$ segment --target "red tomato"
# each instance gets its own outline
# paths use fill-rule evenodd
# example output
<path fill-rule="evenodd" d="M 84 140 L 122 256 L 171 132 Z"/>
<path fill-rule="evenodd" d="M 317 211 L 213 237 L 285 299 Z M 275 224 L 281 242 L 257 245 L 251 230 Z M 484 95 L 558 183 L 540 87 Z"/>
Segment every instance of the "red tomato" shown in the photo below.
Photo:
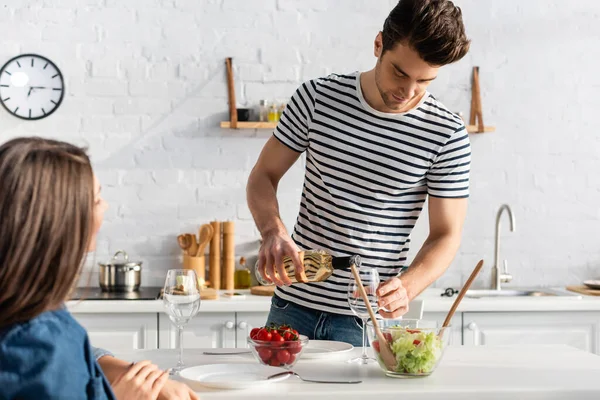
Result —
<path fill-rule="evenodd" d="M 380 346 L 378 341 L 374 341 L 373 344 L 372 342 L 374 350 L 378 353 L 380 353 Z"/>
<path fill-rule="evenodd" d="M 280 361 L 279 361 L 277 356 L 273 356 L 269 361 L 268 364 L 272 366 L 278 367 L 281 366 L 281 365 Z"/>
<path fill-rule="evenodd" d="M 261 359 L 264 363 L 268 364 L 270 359 L 272 358 L 273 352 L 270 348 L 266 347 L 261 347 L 259 348 L 258 349 L 258 354 Z"/>
<path fill-rule="evenodd" d="M 301 348 L 301 343 L 297 341 L 292 341 L 287 345 L 287 349 L 292 355 L 297 354 L 301 351 L 302 347 Z"/>
<path fill-rule="evenodd" d="M 417 346 L 421 343 L 421 341 L 417 339 L 416 338 L 413 342 L 414 345 Z"/>
<path fill-rule="evenodd" d="M 254 339 L 257 334 L 260 330 L 260 328 L 253 328 L 250 333 L 250 338 L 253 339 Z"/>
<path fill-rule="evenodd" d="M 291 331 L 285 331 L 285 333 L 283 335 L 284 340 L 286 341 L 290 341 L 294 340 L 295 337 Z"/>
<path fill-rule="evenodd" d="M 294 363 L 296 359 L 296 355 L 294 354 L 290 354 L 290 356 L 287 362 L 287 364 L 292 364 Z"/>
<path fill-rule="evenodd" d="M 283 342 L 285 341 L 283 337 L 276 331 L 275 330 L 272 334 L 271 339 L 272 342 Z"/>
<path fill-rule="evenodd" d="M 270 341 L 272 340 L 272 336 L 271 332 L 270 332 L 264 328 L 261 328 L 257 334 L 256 339 L 256 340 L 265 341 Z"/>
<path fill-rule="evenodd" d="M 279 350 L 277 353 L 277 360 L 283 364 L 289 363 L 288 362 L 290 358 L 290 352 L 287 350 Z"/>
<path fill-rule="evenodd" d="M 383 335 L 388 343 L 392 343 L 393 342 L 391 333 L 387 332 L 383 333 Z"/>

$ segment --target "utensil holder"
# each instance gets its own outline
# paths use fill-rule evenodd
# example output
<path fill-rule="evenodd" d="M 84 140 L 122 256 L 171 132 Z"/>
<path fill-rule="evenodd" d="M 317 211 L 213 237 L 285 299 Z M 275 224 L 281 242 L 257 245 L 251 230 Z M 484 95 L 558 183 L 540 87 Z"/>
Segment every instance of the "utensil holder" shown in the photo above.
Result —
<path fill-rule="evenodd" d="M 195 271 L 198 278 L 200 288 L 206 288 L 206 282 L 205 278 L 206 274 L 206 263 L 204 255 L 198 256 L 190 256 L 184 254 L 183 259 L 183 269 L 190 269 Z"/>

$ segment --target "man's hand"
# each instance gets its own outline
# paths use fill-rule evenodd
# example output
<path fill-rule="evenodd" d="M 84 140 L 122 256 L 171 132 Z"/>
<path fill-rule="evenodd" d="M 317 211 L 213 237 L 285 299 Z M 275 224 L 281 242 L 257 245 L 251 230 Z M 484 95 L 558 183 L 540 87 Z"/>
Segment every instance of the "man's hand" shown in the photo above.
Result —
<path fill-rule="evenodd" d="M 199 398 L 188 386 L 181 382 L 170 380 L 168 380 L 163 387 L 158 396 L 158 400 L 199 400 Z"/>
<path fill-rule="evenodd" d="M 399 278 L 395 277 L 380 284 L 377 290 L 379 313 L 382 317 L 389 319 L 397 318 L 405 314 L 409 309 L 409 300 L 407 292 Z"/>
<path fill-rule="evenodd" d="M 290 256 L 295 266 L 296 276 L 297 277 L 304 272 L 303 265 L 298 253 L 299 249 L 290 237 L 285 231 L 277 231 L 268 233 L 263 236 L 263 241 L 259 251 L 258 266 L 259 273 L 268 281 L 272 281 L 276 286 L 289 285 L 293 282 L 288 278 L 283 265 L 283 257 Z M 277 270 L 277 276 L 275 273 Z"/>

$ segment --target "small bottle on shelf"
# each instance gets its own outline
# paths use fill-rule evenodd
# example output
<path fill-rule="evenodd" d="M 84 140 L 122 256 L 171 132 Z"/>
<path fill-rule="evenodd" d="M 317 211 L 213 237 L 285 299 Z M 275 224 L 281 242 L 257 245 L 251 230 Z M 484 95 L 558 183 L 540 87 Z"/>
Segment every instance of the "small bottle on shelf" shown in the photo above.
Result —
<path fill-rule="evenodd" d="M 303 261 L 304 273 L 302 274 L 296 272 L 292 259 L 288 256 L 284 257 L 283 263 L 286 274 L 290 280 L 295 283 L 322 282 L 329 278 L 336 269 L 347 269 L 354 265 L 358 268 L 361 264 L 361 259 L 359 255 L 335 257 L 323 250 L 308 250 L 299 252 L 300 259 Z M 255 271 L 256 278 L 261 285 L 268 285 L 272 283 L 264 279 L 259 270 L 257 260 Z M 274 272 L 278 275 L 278 271 Z"/>
<path fill-rule="evenodd" d="M 268 102 L 265 100 L 260 100 L 259 105 L 258 116 L 259 116 L 258 120 L 261 122 L 266 122 L 268 119 Z"/>
<path fill-rule="evenodd" d="M 269 109 L 268 116 L 268 121 L 271 122 L 277 122 L 278 120 L 278 111 L 276 106 L 273 102 L 270 107 Z"/>

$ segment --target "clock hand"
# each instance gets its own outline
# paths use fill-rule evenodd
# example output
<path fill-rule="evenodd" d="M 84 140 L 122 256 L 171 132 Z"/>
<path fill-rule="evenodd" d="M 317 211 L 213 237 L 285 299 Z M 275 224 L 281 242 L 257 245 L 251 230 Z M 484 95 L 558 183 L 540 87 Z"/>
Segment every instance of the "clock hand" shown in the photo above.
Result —
<path fill-rule="evenodd" d="M 30 86 L 30 89 L 29 89 L 27 97 L 29 97 L 34 89 L 47 89 L 46 87 L 40 86 Z"/>

